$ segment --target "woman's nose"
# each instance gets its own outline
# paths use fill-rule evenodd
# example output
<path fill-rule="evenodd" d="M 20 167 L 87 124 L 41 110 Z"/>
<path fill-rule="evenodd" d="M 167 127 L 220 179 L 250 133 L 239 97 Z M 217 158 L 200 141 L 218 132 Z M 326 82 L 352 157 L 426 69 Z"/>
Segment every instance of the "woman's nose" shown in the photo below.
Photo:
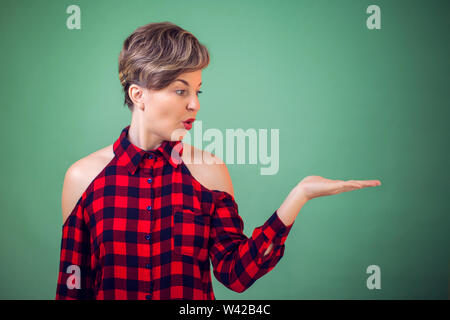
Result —
<path fill-rule="evenodd" d="M 197 101 L 193 101 L 188 105 L 188 109 L 191 110 L 198 111 L 200 108 L 200 104 L 198 100 Z"/>

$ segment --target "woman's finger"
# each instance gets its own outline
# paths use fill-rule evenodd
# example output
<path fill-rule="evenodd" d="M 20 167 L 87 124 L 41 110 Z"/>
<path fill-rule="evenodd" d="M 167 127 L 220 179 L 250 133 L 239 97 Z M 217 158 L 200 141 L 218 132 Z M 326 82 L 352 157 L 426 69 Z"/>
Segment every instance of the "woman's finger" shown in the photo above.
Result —
<path fill-rule="evenodd" d="M 348 182 L 353 184 L 355 183 L 361 186 L 362 187 L 373 187 L 381 185 L 381 182 L 378 180 L 349 180 Z"/>
<path fill-rule="evenodd" d="M 341 191 L 349 191 L 359 189 L 363 187 L 362 185 L 356 182 L 349 180 L 351 181 L 343 181 L 339 183 L 340 187 L 339 185 Z"/>
<path fill-rule="evenodd" d="M 367 180 L 363 181 L 357 181 L 363 183 L 363 185 L 370 187 L 378 186 L 382 184 L 381 183 L 379 180 Z"/>

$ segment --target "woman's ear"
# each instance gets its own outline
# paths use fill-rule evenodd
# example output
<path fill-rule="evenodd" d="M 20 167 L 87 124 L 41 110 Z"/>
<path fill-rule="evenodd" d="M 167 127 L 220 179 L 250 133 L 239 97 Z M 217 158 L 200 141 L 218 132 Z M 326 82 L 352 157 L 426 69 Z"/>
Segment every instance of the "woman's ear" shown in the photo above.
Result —
<path fill-rule="evenodd" d="M 135 84 L 131 84 L 128 90 L 128 94 L 134 105 L 138 108 L 142 110 L 144 110 L 144 97 L 145 99 L 144 89 L 141 87 Z"/>

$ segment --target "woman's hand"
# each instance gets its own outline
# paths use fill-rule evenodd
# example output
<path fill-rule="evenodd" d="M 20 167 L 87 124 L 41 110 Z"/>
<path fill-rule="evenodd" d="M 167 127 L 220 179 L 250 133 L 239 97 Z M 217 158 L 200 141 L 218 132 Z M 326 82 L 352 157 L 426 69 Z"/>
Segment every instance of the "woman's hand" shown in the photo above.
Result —
<path fill-rule="evenodd" d="M 307 200 L 323 196 L 327 196 L 337 194 L 344 192 L 351 191 L 368 187 L 373 187 L 381 185 L 381 182 L 378 180 L 332 180 L 328 179 L 318 176 L 307 176 L 297 185 L 297 189 L 298 187 Z"/>
<path fill-rule="evenodd" d="M 318 197 L 332 195 L 367 187 L 372 187 L 381 185 L 380 180 L 332 180 L 317 176 L 307 176 L 294 188 L 291 191 L 280 207 L 277 212 L 280 219 L 287 227 L 295 221 L 296 217 L 303 206 L 307 201 Z"/>

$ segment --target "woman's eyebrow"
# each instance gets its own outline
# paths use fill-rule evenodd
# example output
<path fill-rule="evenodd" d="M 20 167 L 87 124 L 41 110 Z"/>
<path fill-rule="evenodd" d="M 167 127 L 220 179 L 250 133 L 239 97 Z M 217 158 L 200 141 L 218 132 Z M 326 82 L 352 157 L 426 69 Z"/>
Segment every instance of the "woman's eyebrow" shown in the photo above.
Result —
<path fill-rule="evenodd" d="M 190 86 L 188 82 L 182 79 L 177 79 L 173 81 L 180 81 L 187 85 L 189 87 Z M 200 82 L 199 86 L 203 83 L 201 82 Z"/>

